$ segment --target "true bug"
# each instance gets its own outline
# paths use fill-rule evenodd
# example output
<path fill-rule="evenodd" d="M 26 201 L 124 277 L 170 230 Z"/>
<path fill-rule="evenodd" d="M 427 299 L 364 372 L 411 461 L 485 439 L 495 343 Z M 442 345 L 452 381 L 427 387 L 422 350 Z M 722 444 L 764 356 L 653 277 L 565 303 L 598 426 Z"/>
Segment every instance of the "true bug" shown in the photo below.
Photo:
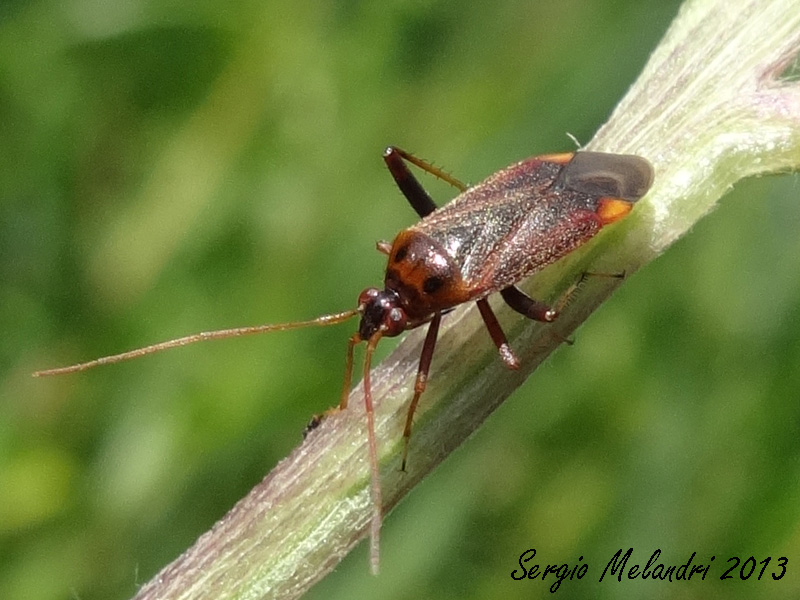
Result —
<path fill-rule="evenodd" d="M 353 368 L 354 346 L 366 341 L 363 371 L 373 503 L 371 558 L 373 569 L 377 569 L 382 507 L 370 380 L 371 356 L 380 339 L 428 324 L 404 431 L 405 446 L 402 464 L 404 470 L 414 413 L 426 385 L 442 315 L 467 301 L 474 300 L 504 363 L 513 370 L 519 364 L 486 298 L 497 291 L 509 306 L 526 317 L 549 323 L 558 317 L 560 302 L 553 307 L 529 297 L 514 284 L 562 257 L 593 237 L 602 227 L 627 215 L 652 184 L 653 171 L 649 161 L 637 156 L 590 152 L 564 153 L 529 158 L 497 172 L 471 188 L 428 163 L 396 147 L 388 147 L 383 157 L 398 187 L 422 220 L 399 233 L 391 244 L 379 241 L 378 249 L 389 256 L 383 289 L 367 288 L 359 295 L 357 308 L 304 321 L 203 332 L 76 365 L 35 372 L 35 377 L 81 371 L 98 365 L 117 362 L 200 341 L 312 326 L 332 325 L 360 315 L 359 329 L 349 338 L 342 395 L 336 411 L 347 407 Z M 460 189 L 461 194 L 439 209 L 408 168 L 407 161 Z"/>

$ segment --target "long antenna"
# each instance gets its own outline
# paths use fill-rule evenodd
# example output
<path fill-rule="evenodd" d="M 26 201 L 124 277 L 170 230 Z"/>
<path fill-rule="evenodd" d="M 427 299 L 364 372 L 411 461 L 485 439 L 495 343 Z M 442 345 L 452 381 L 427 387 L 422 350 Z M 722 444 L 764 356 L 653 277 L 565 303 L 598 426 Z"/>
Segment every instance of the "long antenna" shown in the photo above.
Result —
<path fill-rule="evenodd" d="M 125 361 L 169 349 L 203 341 L 258 334 L 276 331 L 288 330 L 311 326 L 325 326 L 341 323 L 357 315 L 358 309 L 321 316 L 311 320 L 253 326 L 202 332 L 162 342 L 115 355 L 107 356 L 86 362 L 64 367 L 36 371 L 31 375 L 38 377 L 58 375 L 83 371 L 97 366 Z"/>
<path fill-rule="evenodd" d="M 380 532 L 382 521 L 382 497 L 375 425 L 374 410 L 372 401 L 370 371 L 372 355 L 383 333 L 380 329 L 368 339 L 364 360 L 363 385 L 367 426 L 368 450 L 371 475 L 371 484 L 370 489 L 373 508 L 370 524 L 370 565 L 372 574 L 377 575 L 379 571 L 380 557 Z"/>

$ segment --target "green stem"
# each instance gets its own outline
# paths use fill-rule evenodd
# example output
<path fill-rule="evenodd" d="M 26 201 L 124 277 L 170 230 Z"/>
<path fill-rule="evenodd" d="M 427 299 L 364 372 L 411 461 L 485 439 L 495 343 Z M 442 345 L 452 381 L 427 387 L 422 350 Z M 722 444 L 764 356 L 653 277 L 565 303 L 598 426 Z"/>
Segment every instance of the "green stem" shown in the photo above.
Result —
<path fill-rule="evenodd" d="M 727 0 L 693 0 L 685 4 L 638 80 L 587 148 L 645 156 L 655 165 L 656 179 L 652 190 L 629 217 L 600 235 L 599 239 L 545 271 L 524 286 L 534 297 L 554 298 L 585 269 L 633 272 L 654 258 L 698 221 L 734 183 L 746 176 L 796 169 L 800 166 L 800 85 L 779 78 L 800 52 L 800 0 L 741 0 L 734 6 Z M 300 595 L 330 571 L 368 532 L 371 507 L 362 389 L 359 384 L 353 392 L 349 410 L 329 418 L 189 550 L 142 587 L 136 599 L 294 598 Z M 407 472 L 399 472 L 403 427 L 424 331 L 411 333 L 372 374 L 385 509 L 387 513 L 404 495 L 454 449 L 613 291 L 618 282 L 596 277 L 554 325 L 535 324 L 499 307 L 497 313 L 524 367 L 510 373 L 497 358 L 474 308 L 465 307 L 446 317 L 438 343 L 433 376 L 417 416 Z"/>

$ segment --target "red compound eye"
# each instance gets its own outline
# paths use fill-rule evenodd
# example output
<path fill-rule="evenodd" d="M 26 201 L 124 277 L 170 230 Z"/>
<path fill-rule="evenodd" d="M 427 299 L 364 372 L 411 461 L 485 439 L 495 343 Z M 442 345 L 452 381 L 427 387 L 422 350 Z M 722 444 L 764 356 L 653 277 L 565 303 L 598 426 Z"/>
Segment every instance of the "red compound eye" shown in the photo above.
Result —
<path fill-rule="evenodd" d="M 390 337 L 398 335 L 406 330 L 407 318 L 405 312 L 400 308 L 394 307 L 387 311 L 384 315 L 383 319 L 384 335 Z"/>
<path fill-rule="evenodd" d="M 361 307 L 371 304 L 379 296 L 381 292 L 376 288 L 367 288 L 361 292 L 358 298 L 358 306 Z"/>

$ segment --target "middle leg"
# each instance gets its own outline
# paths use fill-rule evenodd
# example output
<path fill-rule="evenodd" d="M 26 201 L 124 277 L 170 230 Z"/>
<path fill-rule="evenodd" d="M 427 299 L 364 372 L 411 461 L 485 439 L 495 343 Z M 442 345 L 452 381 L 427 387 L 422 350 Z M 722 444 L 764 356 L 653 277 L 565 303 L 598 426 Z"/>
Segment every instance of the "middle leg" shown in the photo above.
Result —
<path fill-rule="evenodd" d="M 540 322 L 553 322 L 570 302 L 589 277 L 607 277 L 621 279 L 625 277 L 625 273 L 603 273 L 585 272 L 573 283 L 567 289 L 552 306 L 532 298 L 515 286 L 510 286 L 500 291 L 504 300 L 512 309 L 526 317 Z"/>
<path fill-rule="evenodd" d="M 504 333 L 486 298 L 477 301 L 478 308 L 493 342 L 497 348 L 503 361 L 509 369 L 519 369 L 519 362 L 510 346 Z"/>

